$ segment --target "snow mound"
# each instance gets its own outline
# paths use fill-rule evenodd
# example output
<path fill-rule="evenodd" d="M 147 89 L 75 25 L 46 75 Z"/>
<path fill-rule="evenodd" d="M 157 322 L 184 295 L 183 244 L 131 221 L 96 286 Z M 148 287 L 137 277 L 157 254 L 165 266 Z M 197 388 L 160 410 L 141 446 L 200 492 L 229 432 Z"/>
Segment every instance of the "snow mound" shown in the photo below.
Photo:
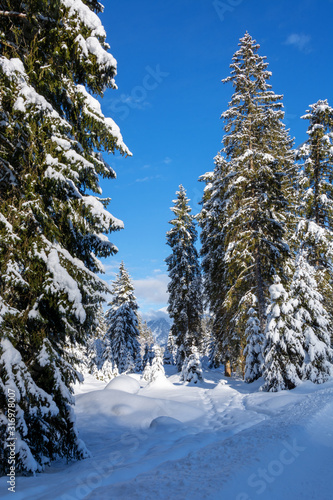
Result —
<path fill-rule="evenodd" d="M 174 386 L 166 377 L 164 374 L 158 374 L 157 378 L 148 384 L 147 387 L 154 389 L 160 389 L 173 388 Z"/>
<path fill-rule="evenodd" d="M 287 411 L 287 408 L 294 406 L 302 402 L 307 396 L 303 394 L 298 394 L 293 391 L 285 391 L 276 392 L 272 398 L 271 393 L 255 393 L 245 397 L 244 399 L 244 403 L 247 409 L 255 411 L 261 413 L 271 415 L 276 415 L 280 412 Z"/>
<path fill-rule="evenodd" d="M 131 406 L 124 404 L 119 404 L 112 407 L 112 411 L 115 415 L 119 416 L 123 415 L 127 415 L 131 413 L 133 411 Z"/>
<path fill-rule="evenodd" d="M 125 392 L 131 394 L 137 394 L 140 389 L 140 383 L 136 380 L 130 376 L 126 375 L 121 375 L 117 377 L 116 377 L 109 382 L 106 386 L 104 390 L 117 390 Z"/>
<path fill-rule="evenodd" d="M 149 427 L 152 429 L 161 431 L 166 432 L 171 432 L 183 424 L 179 420 L 172 417 L 165 416 L 161 416 L 156 418 L 151 422 Z"/>
<path fill-rule="evenodd" d="M 153 397 L 148 397 L 136 394 L 132 394 L 118 389 L 118 386 L 116 390 L 109 389 L 108 393 L 98 390 L 83 394 L 76 395 L 76 414 L 81 417 L 81 421 L 86 422 L 82 425 L 89 425 L 93 416 L 95 429 L 104 429 L 103 433 L 114 432 L 115 427 L 119 426 L 123 429 L 126 427 L 131 430 L 138 429 L 148 429 L 153 420 L 160 417 L 169 417 L 174 420 L 176 419 L 183 423 L 193 422 L 204 417 L 204 413 L 203 409 L 192 406 L 189 411 L 189 405 L 176 401 L 170 401 Z"/>

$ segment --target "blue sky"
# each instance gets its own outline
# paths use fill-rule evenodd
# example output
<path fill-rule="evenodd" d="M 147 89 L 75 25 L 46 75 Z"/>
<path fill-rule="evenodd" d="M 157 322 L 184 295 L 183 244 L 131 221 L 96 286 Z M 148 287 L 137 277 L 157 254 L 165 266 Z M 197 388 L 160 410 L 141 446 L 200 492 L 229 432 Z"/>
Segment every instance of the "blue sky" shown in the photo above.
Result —
<path fill-rule="evenodd" d="M 275 92 L 284 95 L 285 122 L 297 146 L 306 139 L 307 122 L 300 119 L 309 105 L 320 99 L 327 99 L 332 106 L 332 48 L 333 0 L 282 0 L 271 2 L 259 0 L 113 0 L 106 3 L 104 13 L 101 18 L 107 32 L 111 52 L 118 61 L 117 90 L 107 90 L 101 104 L 104 114 L 113 118 L 120 127 L 125 142 L 132 152 L 134 157 L 126 158 L 110 155 L 107 159 L 117 173 L 117 180 L 102 182 L 103 195 L 113 198 L 108 208 L 112 214 L 124 221 L 125 229 L 110 235 L 110 240 L 120 248 L 117 255 L 104 261 L 107 281 L 112 280 L 122 259 L 134 282 L 141 311 L 157 310 L 167 306 L 166 286 L 168 281 L 164 259 L 170 252 L 165 236 L 172 215 L 170 208 L 179 184 L 184 184 L 194 213 L 198 212 L 203 186 L 197 178 L 214 167 L 213 158 L 220 149 L 223 131 L 220 115 L 226 108 L 232 92 L 231 84 L 222 84 L 221 80 L 230 74 L 229 66 L 240 37 L 247 31 L 260 45 L 259 54 L 266 56 L 272 76 L 271 83 Z"/>

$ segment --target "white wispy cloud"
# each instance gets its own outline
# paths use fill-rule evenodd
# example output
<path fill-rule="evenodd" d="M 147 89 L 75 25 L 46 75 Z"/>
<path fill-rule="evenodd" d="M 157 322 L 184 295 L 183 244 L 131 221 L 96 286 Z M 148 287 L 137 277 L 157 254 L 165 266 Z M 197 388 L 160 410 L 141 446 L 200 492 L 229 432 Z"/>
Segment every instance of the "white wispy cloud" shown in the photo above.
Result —
<path fill-rule="evenodd" d="M 146 182 L 156 179 L 160 179 L 161 177 L 161 175 L 156 175 L 152 176 L 148 176 L 141 178 L 137 178 L 135 181 L 136 183 L 141 182 Z"/>
<path fill-rule="evenodd" d="M 105 275 L 105 276 L 110 277 L 112 277 L 116 275 L 119 271 L 119 269 L 121 261 L 117 260 L 113 260 L 112 262 L 109 261 L 108 263 L 104 264 L 103 264 Z"/>
<path fill-rule="evenodd" d="M 287 45 L 290 45 L 295 47 L 302 52 L 309 52 L 310 50 L 310 42 L 311 38 L 309 35 L 293 33 L 289 35 L 284 43 Z"/>
<path fill-rule="evenodd" d="M 169 281 L 169 277 L 159 269 L 154 269 L 150 275 L 142 279 L 131 279 L 134 286 L 134 293 L 138 302 L 140 309 L 155 311 L 156 306 L 160 312 L 161 310 L 161 316 L 166 313 L 165 305 L 167 304 L 168 300 L 167 286 Z M 115 278 L 119 271 L 120 262 L 113 262 L 105 264 L 105 274 L 101 277 L 111 289 Z M 111 299 L 111 294 L 107 294 L 105 297 L 108 303 Z"/>
<path fill-rule="evenodd" d="M 141 98 L 136 98 L 131 95 L 128 95 L 122 94 L 121 98 L 121 102 L 128 105 L 133 108 L 141 110 L 151 106 L 151 104 L 147 101 Z"/>
<path fill-rule="evenodd" d="M 168 275 L 161 273 L 153 276 L 149 276 L 143 279 L 135 280 L 133 282 L 135 289 L 135 294 L 139 302 L 141 301 L 147 304 L 166 304 L 168 299 L 167 289 L 167 285 L 169 281 Z"/>
<path fill-rule="evenodd" d="M 138 183 L 139 182 L 146 182 L 152 179 L 153 179 L 153 177 L 147 176 L 143 178 L 138 178 L 134 181 Z"/>
<path fill-rule="evenodd" d="M 150 309 L 143 313 L 142 316 L 143 320 L 148 321 L 163 318 L 167 320 L 167 321 L 171 321 L 170 320 L 167 310 L 167 307 L 164 307 L 157 310 L 151 309 Z"/>

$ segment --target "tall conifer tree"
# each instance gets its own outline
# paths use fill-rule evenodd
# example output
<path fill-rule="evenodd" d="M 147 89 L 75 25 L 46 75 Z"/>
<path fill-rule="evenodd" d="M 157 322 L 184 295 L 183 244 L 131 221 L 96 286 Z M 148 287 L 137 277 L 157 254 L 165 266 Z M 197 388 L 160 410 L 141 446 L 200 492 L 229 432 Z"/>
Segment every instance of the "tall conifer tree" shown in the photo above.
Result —
<path fill-rule="evenodd" d="M 168 312 L 173 321 L 170 333 L 173 337 L 178 348 L 177 363 L 178 370 L 181 370 L 184 361 L 191 353 L 192 344 L 198 346 L 201 340 L 201 321 L 203 312 L 201 282 L 201 273 L 198 254 L 195 244 L 197 237 L 197 232 L 195 228 L 195 216 L 191 215 L 191 210 L 184 186 L 180 185 L 174 205 L 171 209 L 175 216 L 169 223 L 173 226 L 167 233 L 167 244 L 172 248 L 172 253 L 166 259 L 170 281 L 168 286 L 169 298 Z"/>
<path fill-rule="evenodd" d="M 329 376 L 333 375 L 333 351 L 330 347 L 330 335 L 332 332 L 332 323 L 328 312 L 325 308 L 325 304 L 316 279 L 316 270 L 308 261 L 307 251 L 308 245 L 303 242 L 300 247 L 296 260 L 296 267 L 294 276 L 292 281 L 290 295 L 293 308 L 294 330 L 300 332 L 302 336 L 303 348 L 304 353 L 302 367 L 302 380 L 310 380 L 315 383 L 321 383 L 326 381 Z"/>
<path fill-rule="evenodd" d="M 332 373 L 333 354 L 330 346 L 333 322 L 332 290 L 333 224 L 333 157 L 332 150 L 333 128 L 333 110 L 326 101 L 321 100 L 311 106 L 302 118 L 309 120 L 308 139 L 297 153 L 298 160 L 303 160 L 299 177 L 299 203 L 297 208 L 298 222 L 292 242 L 296 253 L 295 271 L 291 282 L 288 299 L 285 303 L 285 307 L 288 311 L 288 317 L 277 322 L 273 319 L 270 323 L 276 326 L 268 333 L 264 351 L 265 371 L 265 389 L 274 390 L 294 387 L 302 380 L 310 380 L 317 383 L 323 383 Z M 279 323 L 283 325 L 284 335 L 277 331 L 276 327 Z M 279 305 L 273 300 L 270 316 Z M 291 326 L 287 327 L 287 321 Z"/>
<path fill-rule="evenodd" d="M 23 414 L 17 409 L 26 424 L 28 432 L 19 436 L 24 449 L 30 449 L 34 460 L 19 464 L 26 471 L 41 470 L 48 461 L 58 456 L 79 457 L 85 453 L 78 444 L 71 407 L 70 384 L 76 376 L 64 359 L 66 342 L 83 341 L 93 329 L 95 317 L 107 287 L 95 273 L 103 271 L 98 258 L 112 255 L 117 249 L 104 234 L 122 228 L 122 223 L 105 210 L 109 200 L 100 198 L 99 177 L 114 178 L 116 173 L 104 161 L 101 152 L 129 154 L 117 126 L 111 118 L 104 118 L 99 102 L 91 95 L 101 96 L 107 87 L 115 88 L 116 61 L 109 52 L 104 29 L 97 15 L 103 8 L 96 0 L 79 1 L 57 0 L 53 2 L 5 0 L 1 3 L 0 22 L 0 180 L 0 313 L 1 337 L 8 341 L 1 348 L 1 356 L 10 351 L 9 341 L 18 353 L 15 358 L 24 364 L 42 396 L 37 398 L 28 389 L 17 394 L 18 400 L 24 398 Z M 1 418 L 6 418 L 6 386 L 21 387 L 15 383 L 9 363 L 1 363 Z M 53 450 L 35 444 L 32 436 L 38 435 L 36 428 L 49 428 L 53 438 Z M 29 417 L 29 405 L 41 406 L 49 403 L 47 395 L 51 395 L 57 409 L 48 413 L 41 409 L 36 420 Z M 1 433 L 1 449 L 6 437 Z"/>
<path fill-rule="evenodd" d="M 291 150 L 292 143 L 282 122 L 284 114 L 281 102 L 282 96 L 274 94 L 268 82 L 271 74 L 267 69 L 266 59 L 258 54 L 259 46 L 247 32 L 239 43 L 239 49 L 233 57 L 230 76 L 222 82 L 232 82 L 234 90 L 229 107 L 222 115 L 225 125 L 224 145 L 212 178 L 207 187 L 208 191 L 204 198 L 201 222 L 203 229 L 203 249 L 206 287 L 215 317 L 215 336 L 220 347 L 224 361 L 242 362 L 242 349 L 246 347 L 246 372 L 248 382 L 260 376 L 261 359 L 258 344 L 262 343 L 267 321 L 266 312 L 269 295 L 269 286 L 273 284 L 275 274 L 284 278 L 284 264 L 290 253 L 285 238 L 285 222 L 287 218 L 288 200 L 294 169 L 293 154 Z"/>
<path fill-rule="evenodd" d="M 212 313 L 212 334 L 216 344 L 211 346 L 211 363 L 215 366 L 220 365 L 221 359 L 225 362 L 230 360 L 230 355 L 238 359 L 241 349 L 238 339 L 229 334 L 228 326 L 231 320 L 224 304 L 227 292 L 226 281 L 227 266 L 224 259 L 226 240 L 226 196 L 229 179 L 227 162 L 219 152 L 215 158 L 215 168 L 213 172 L 208 172 L 199 179 L 206 183 L 202 203 L 202 209 L 198 217 L 198 222 L 202 229 L 200 237 L 202 245 L 201 250 L 202 257 L 203 280 L 205 292 L 204 296 Z"/>
<path fill-rule="evenodd" d="M 306 219 L 314 221 L 318 226 L 325 227 L 333 231 L 333 150 L 333 108 L 329 105 L 327 100 L 321 100 L 309 106 L 309 111 L 301 118 L 309 121 L 308 135 L 308 139 L 298 152 L 298 157 L 303 160 L 303 168 L 302 185 L 305 196 L 302 205 L 302 211 Z"/>
<path fill-rule="evenodd" d="M 303 161 L 301 173 L 301 200 L 299 211 L 302 217 L 302 228 L 299 232 L 300 237 L 298 240 L 306 244 L 307 258 L 309 263 L 316 271 L 316 280 L 323 297 L 324 305 L 331 317 L 331 329 L 333 329 L 333 290 L 332 286 L 333 276 L 333 146 L 333 108 L 329 105 L 327 100 L 320 100 L 310 106 L 306 114 L 302 118 L 309 121 L 308 139 L 298 152 L 299 159 Z"/>
<path fill-rule="evenodd" d="M 109 304 L 110 308 L 106 311 L 106 320 L 108 328 L 106 334 L 106 338 L 109 342 L 110 348 L 109 361 L 116 367 L 120 373 L 131 371 L 140 371 L 142 366 L 141 353 L 141 347 L 139 341 L 140 335 L 138 317 L 137 313 L 138 307 L 134 293 L 134 288 L 129 275 L 122 262 L 119 269 L 119 273 L 113 283 L 112 290 L 112 298 Z"/>

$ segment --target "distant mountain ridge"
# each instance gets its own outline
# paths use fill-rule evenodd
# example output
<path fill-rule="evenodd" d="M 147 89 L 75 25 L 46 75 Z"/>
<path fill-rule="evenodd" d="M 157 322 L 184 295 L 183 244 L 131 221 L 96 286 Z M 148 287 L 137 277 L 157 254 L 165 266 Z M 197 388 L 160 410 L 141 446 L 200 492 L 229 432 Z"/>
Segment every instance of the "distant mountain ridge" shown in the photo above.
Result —
<path fill-rule="evenodd" d="M 156 343 L 163 347 L 166 346 L 171 325 L 169 321 L 168 321 L 164 318 L 156 318 L 158 319 L 153 319 L 148 321 L 147 324 L 148 326 L 151 330 L 155 339 Z"/>

